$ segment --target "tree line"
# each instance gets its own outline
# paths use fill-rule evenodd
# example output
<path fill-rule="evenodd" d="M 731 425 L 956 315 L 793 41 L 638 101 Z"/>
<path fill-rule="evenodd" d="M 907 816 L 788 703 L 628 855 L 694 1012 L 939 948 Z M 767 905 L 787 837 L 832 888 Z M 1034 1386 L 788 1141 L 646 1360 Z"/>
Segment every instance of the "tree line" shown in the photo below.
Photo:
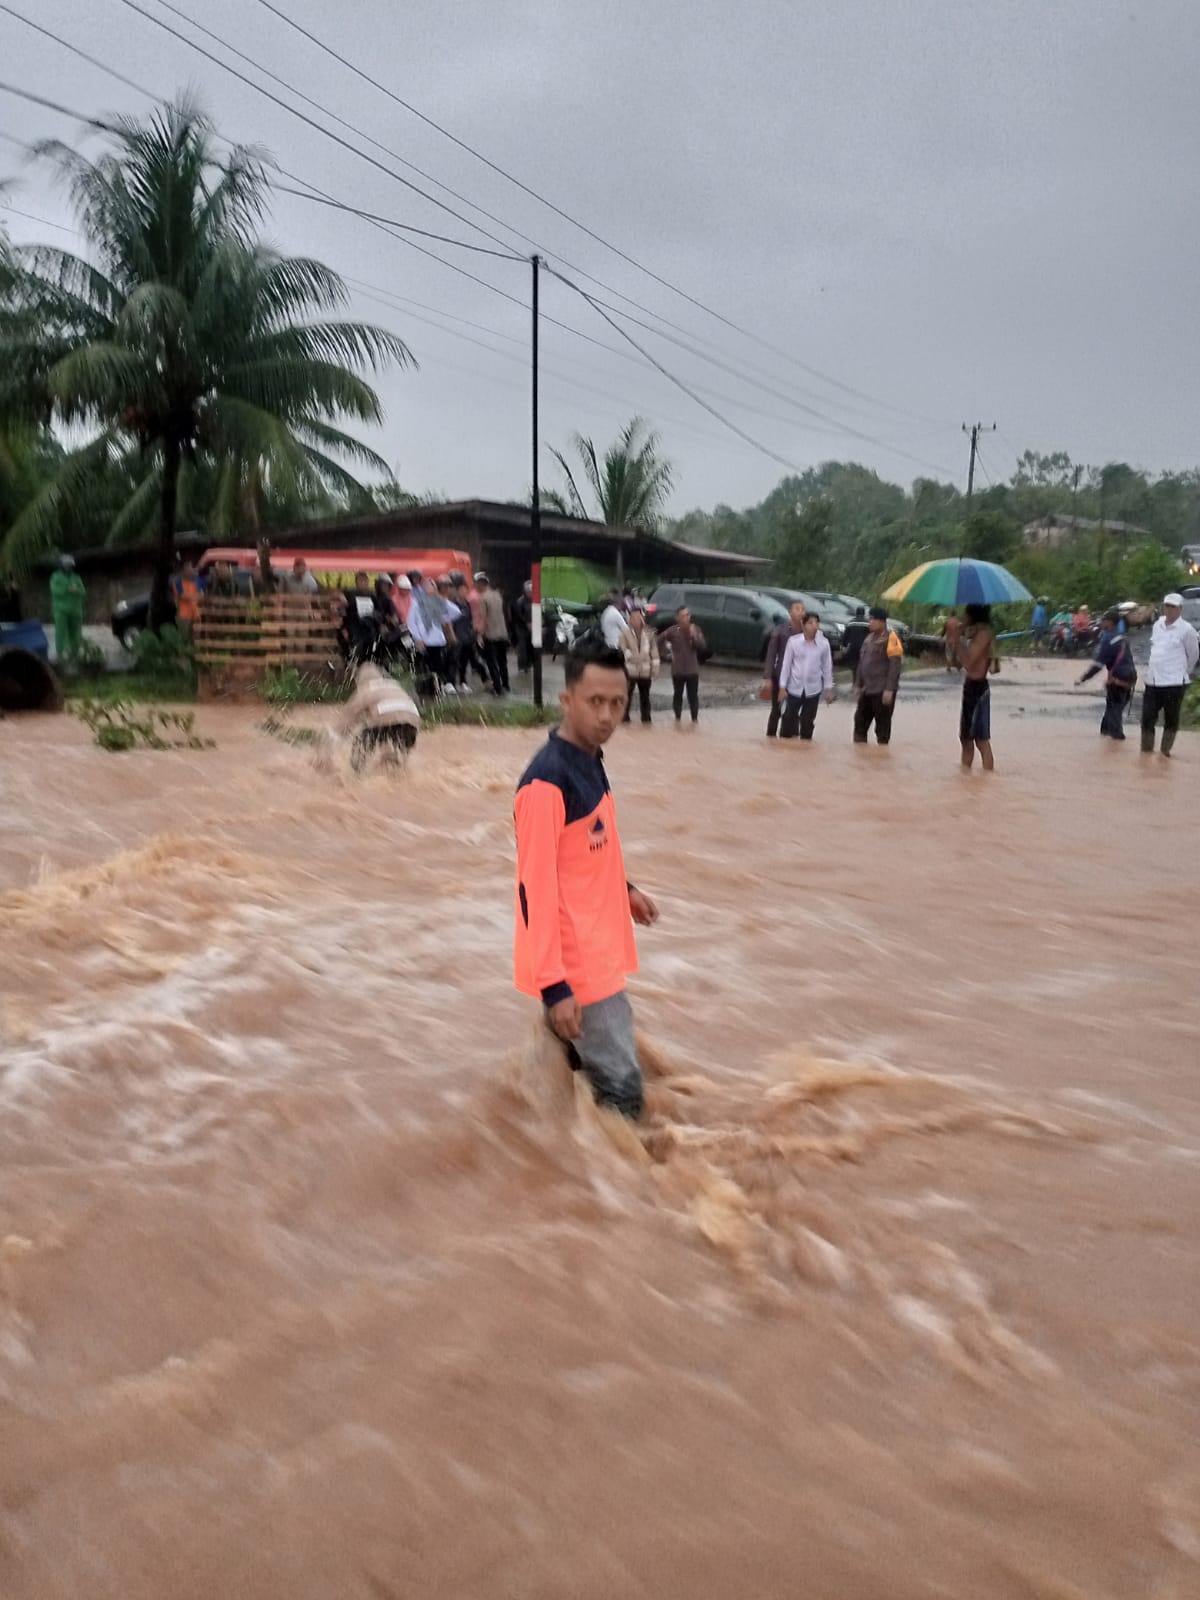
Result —
<path fill-rule="evenodd" d="M 955 486 L 920 477 L 907 490 L 858 463 L 829 461 L 802 474 L 785 477 L 759 504 L 739 511 L 725 505 L 690 512 L 668 524 L 671 535 L 691 543 L 770 556 L 775 562 L 775 581 L 783 585 L 875 595 L 923 560 L 960 555 L 999 562 L 1014 571 L 1034 593 L 1047 593 L 1056 602 L 1085 601 L 1095 608 L 1123 598 L 1154 600 L 1182 579 L 1180 547 L 1200 541 L 1200 469 L 1150 475 L 1121 462 L 1098 469 L 1077 467 L 1065 452 L 1042 454 L 1026 449 L 1007 482 L 988 485 L 974 496 L 969 516 L 964 496 Z M 1023 529 L 1048 517 L 1075 519 L 1076 528 L 1054 547 L 1026 543 Z"/>

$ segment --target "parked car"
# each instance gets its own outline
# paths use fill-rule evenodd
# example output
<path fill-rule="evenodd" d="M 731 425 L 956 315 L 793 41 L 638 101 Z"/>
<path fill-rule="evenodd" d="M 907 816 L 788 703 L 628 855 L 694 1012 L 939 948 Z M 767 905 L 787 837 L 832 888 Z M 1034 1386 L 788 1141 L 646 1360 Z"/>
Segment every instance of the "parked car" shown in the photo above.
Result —
<path fill-rule="evenodd" d="M 648 611 L 657 632 L 671 625 L 679 608 L 685 605 L 704 634 L 711 652 L 716 655 L 760 662 L 764 660 L 770 633 L 788 617 L 787 607 L 762 591 L 740 587 L 681 583 L 658 585 L 650 597 Z"/>
<path fill-rule="evenodd" d="M 133 652 L 138 637 L 148 626 L 150 595 L 144 594 L 118 603 L 112 614 L 111 621 L 112 632 L 127 651 Z M 238 594 L 247 597 L 255 593 L 255 573 L 248 569 L 240 569 L 233 574 Z M 175 619 L 173 602 L 169 607 L 169 620 Z"/>
<path fill-rule="evenodd" d="M 823 618 L 827 609 L 838 620 L 844 624 L 855 619 L 857 612 L 861 609 L 864 615 L 869 608 L 868 603 L 855 596 L 835 592 L 821 591 L 812 591 Z M 889 629 L 896 632 L 903 642 L 910 632 L 910 626 L 898 619 L 889 617 L 887 621 Z"/>
<path fill-rule="evenodd" d="M 759 586 L 759 592 L 777 601 L 788 608 L 797 601 L 803 602 L 807 611 L 820 615 L 820 629 L 835 654 L 841 646 L 845 623 L 836 615 L 832 615 L 821 599 L 811 592 L 777 587 Z"/>

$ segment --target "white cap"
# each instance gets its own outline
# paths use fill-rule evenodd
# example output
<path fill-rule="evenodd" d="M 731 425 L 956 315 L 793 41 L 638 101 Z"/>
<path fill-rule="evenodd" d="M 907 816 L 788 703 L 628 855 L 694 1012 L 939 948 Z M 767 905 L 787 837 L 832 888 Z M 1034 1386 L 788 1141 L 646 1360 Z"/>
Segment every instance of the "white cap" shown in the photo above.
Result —
<path fill-rule="evenodd" d="M 1181 594 L 1177 592 L 1170 592 L 1164 596 L 1163 605 L 1182 608 L 1183 602 L 1183 598 Z"/>
<path fill-rule="evenodd" d="M 401 575 L 395 579 L 394 587 L 402 591 L 411 591 L 412 585 L 407 576 Z"/>

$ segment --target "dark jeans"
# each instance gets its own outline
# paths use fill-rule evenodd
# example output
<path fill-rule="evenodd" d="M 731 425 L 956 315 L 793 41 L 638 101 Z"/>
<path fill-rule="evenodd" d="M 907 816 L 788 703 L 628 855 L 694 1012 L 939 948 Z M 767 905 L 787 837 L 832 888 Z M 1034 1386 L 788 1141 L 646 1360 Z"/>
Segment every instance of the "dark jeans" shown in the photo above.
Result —
<path fill-rule="evenodd" d="M 820 694 L 812 694 L 797 696 L 788 693 L 786 700 L 779 737 L 786 739 L 794 738 L 798 735 L 803 740 L 811 740 L 820 703 Z"/>
<path fill-rule="evenodd" d="M 1143 751 L 1153 751 L 1155 744 L 1155 731 L 1160 711 L 1163 719 L 1162 751 L 1169 754 L 1173 746 L 1178 728 L 1182 703 L 1186 690 L 1186 685 L 1172 685 L 1158 686 L 1146 684 L 1144 691 L 1141 726 L 1141 745 Z"/>
<path fill-rule="evenodd" d="M 509 691 L 508 650 L 508 642 L 504 640 L 489 640 L 485 639 L 483 643 L 483 657 L 494 692 L 498 694 Z"/>
<path fill-rule="evenodd" d="M 448 677 L 447 646 L 429 646 L 423 651 L 417 652 L 414 659 L 414 680 L 418 695 L 423 698 L 429 698 L 434 695 L 437 681 L 444 683 L 453 679 Z"/>
<path fill-rule="evenodd" d="M 697 674 L 688 675 L 673 677 L 673 707 L 675 720 L 681 719 L 685 689 L 692 722 L 697 721 L 699 712 L 698 689 L 699 679 Z"/>
<path fill-rule="evenodd" d="M 1126 687 L 1111 683 L 1107 685 L 1105 707 L 1100 727 L 1101 734 L 1122 741 L 1125 737 L 1123 724 L 1126 710 L 1132 697 L 1132 686 Z"/>
<path fill-rule="evenodd" d="M 890 741 L 895 702 L 884 704 L 883 693 L 869 694 L 864 692 L 860 695 L 855 710 L 853 738 L 855 743 L 866 743 L 872 723 L 874 723 L 878 745 L 887 745 Z"/>
<path fill-rule="evenodd" d="M 772 738 L 777 735 L 783 711 L 783 705 L 778 696 L 779 686 L 779 679 L 771 678 L 771 703 L 767 727 L 767 737 Z"/>
<path fill-rule="evenodd" d="M 642 723 L 647 724 L 651 722 L 651 706 L 650 702 L 651 678 L 629 678 L 629 696 L 624 721 L 630 722 L 633 705 L 633 691 L 636 686 L 640 707 L 640 719 Z"/>

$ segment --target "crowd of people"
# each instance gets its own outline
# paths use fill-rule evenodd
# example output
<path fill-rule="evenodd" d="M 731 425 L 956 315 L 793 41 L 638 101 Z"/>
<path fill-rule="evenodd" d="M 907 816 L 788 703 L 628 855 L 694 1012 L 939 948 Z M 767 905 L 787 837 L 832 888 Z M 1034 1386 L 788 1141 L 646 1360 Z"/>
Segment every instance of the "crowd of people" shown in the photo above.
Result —
<path fill-rule="evenodd" d="M 338 639 L 348 664 L 371 662 L 385 667 L 398 662 L 411 667 L 419 696 L 426 699 L 440 692 L 451 696 L 471 694 L 475 685 L 499 698 L 510 694 L 509 651 L 513 633 L 517 634 L 519 659 L 524 642 L 520 601 L 512 614 L 485 571 L 476 572 L 471 579 L 459 570 L 433 576 L 414 569 L 406 574 L 370 576 L 366 571 L 356 572 L 354 589 L 332 591 L 338 616 Z M 303 586 L 306 580 L 316 585 L 298 558 L 284 589 L 294 593 L 316 592 Z"/>

